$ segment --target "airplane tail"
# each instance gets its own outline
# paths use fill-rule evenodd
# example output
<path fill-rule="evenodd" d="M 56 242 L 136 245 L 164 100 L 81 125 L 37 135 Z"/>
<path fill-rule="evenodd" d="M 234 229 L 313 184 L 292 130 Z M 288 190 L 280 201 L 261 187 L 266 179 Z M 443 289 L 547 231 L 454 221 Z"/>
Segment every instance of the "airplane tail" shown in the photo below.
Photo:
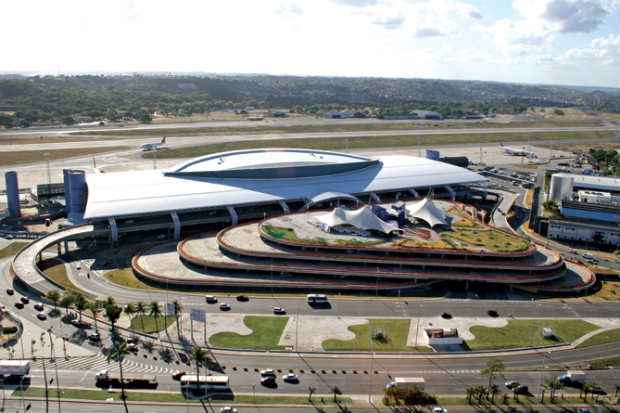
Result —
<path fill-rule="evenodd" d="M 162 145 L 166 143 L 166 136 L 164 136 L 161 141 L 160 143 L 162 144 Z"/>

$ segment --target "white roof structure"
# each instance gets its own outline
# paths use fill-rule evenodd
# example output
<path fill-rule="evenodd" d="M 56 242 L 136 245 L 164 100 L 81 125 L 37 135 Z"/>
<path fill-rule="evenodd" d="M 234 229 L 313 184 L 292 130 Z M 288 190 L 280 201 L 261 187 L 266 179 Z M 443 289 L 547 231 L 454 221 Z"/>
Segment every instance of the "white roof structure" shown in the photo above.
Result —
<path fill-rule="evenodd" d="M 430 225 L 431 228 L 437 225 L 447 225 L 446 216 L 445 212 L 435 204 L 430 197 L 425 197 L 425 198 L 413 204 L 406 204 L 406 210 L 408 215 L 414 218 L 423 220 Z"/>
<path fill-rule="evenodd" d="M 88 197 L 84 215 L 84 219 L 97 219 L 198 210 L 270 203 L 292 200 L 306 200 L 325 192 L 339 192 L 356 195 L 373 192 L 406 191 L 410 189 L 485 182 L 485 178 L 471 171 L 452 165 L 423 158 L 399 155 L 371 158 L 334 152 L 300 149 L 255 149 L 220 153 L 202 157 L 185 162 L 169 170 L 130 171 L 87 175 Z"/>
<path fill-rule="evenodd" d="M 588 189 L 592 189 L 606 191 L 620 191 L 620 178 L 610 177 L 606 177 L 591 175 L 584 175 L 565 173 L 554 173 L 552 177 L 572 178 L 573 187 L 578 187 Z"/>
<path fill-rule="evenodd" d="M 373 230 L 387 234 L 401 231 L 397 225 L 391 224 L 383 221 L 374 214 L 370 206 L 364 206 L 356 210 L 348 210 L 338 207 L 328 213 L 319 215 L 314 217 L 320 222 L 330 228 L 342 225 L 349 225 L 362 230 Z"/>

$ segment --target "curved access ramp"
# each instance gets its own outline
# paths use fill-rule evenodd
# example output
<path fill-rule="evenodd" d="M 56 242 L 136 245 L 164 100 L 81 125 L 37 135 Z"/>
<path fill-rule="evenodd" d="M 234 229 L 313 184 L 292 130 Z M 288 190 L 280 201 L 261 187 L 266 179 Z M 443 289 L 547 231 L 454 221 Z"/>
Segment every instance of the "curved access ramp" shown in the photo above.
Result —
<path fill-rule="evenodd" d="M 59 230 L 37 240 L 27 245 L 15 255 L 11 264 L 10 269 L 11 274 L 28 288 L 38 294 L 43 296 L 52 290 L 62 290 L 63 287 L 55 283 L 47 277 L 43 271 L 39 269 L 38 263 L 41 259 L 43 251 L 52 246 L 74 240 L 83 238 L 93 232 L 93 225 L 80 225 Z"/>

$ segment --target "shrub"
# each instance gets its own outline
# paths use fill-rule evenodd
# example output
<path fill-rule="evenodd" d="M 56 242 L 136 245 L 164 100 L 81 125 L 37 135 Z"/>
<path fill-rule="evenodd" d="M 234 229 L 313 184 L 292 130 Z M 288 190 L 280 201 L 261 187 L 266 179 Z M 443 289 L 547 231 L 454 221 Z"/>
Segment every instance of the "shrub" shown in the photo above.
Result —
<path fill-rule="evenodd" d="M 7 335 L 15 334 L 17 331 L 17 327 L 15 326 L 10 326 L 8 327 L 3 327 L 2 330 L 2 334 Z"/>

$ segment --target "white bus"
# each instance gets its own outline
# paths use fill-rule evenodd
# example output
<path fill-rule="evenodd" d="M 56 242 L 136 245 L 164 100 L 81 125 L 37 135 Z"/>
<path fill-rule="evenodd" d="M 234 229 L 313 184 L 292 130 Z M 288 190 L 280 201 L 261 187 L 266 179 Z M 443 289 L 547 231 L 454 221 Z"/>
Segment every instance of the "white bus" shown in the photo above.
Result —
<path fill-rule="evenodd" d="M 200 388 L 209 391 L 230 391 L 229 381 L 229 377 L 224 375 L 197 376 L 195 375 L 183 375 L 180 380 L 182 390 L 191 390 Z"/>
<path fill-rule="evenodd" d="M 324 304 L 328 302 L 328 297 L 324 294 L 308 294 L 307 297 L 307 302 L 310 304 Z"/>

